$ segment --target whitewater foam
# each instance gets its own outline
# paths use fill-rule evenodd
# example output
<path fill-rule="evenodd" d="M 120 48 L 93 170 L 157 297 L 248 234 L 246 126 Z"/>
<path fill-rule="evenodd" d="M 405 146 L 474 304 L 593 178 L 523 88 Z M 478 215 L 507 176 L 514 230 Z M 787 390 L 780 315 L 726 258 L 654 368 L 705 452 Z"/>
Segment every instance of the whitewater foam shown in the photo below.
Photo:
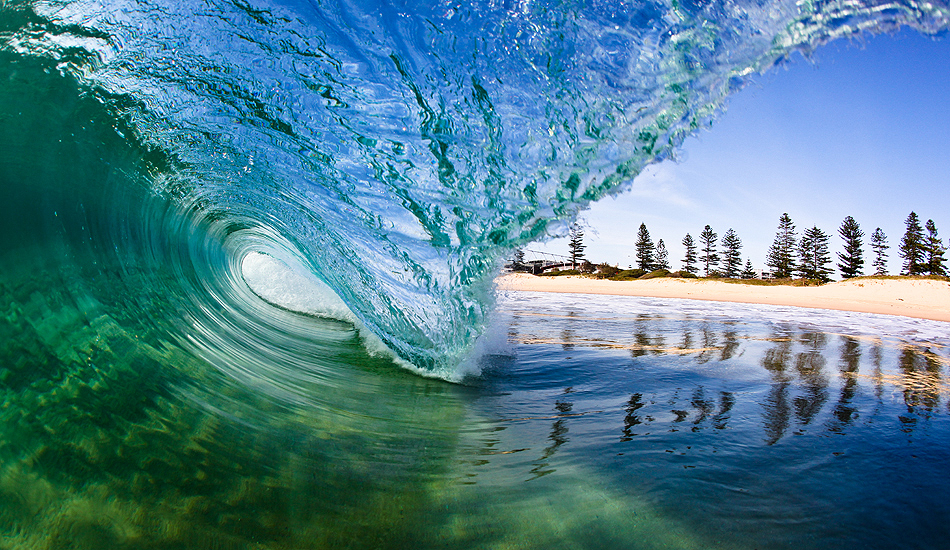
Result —
<path fill-rule="evenodd" d="M 295 312 L 340 320 L 356 324 L 358 319 L 334 291 L 319 279 L 302 269 L 294 269 L 286 263 L 265 253 L 251 252 L 243 258 L 241 266 L 244 280 L 253 292 L 268 303 Z"/>

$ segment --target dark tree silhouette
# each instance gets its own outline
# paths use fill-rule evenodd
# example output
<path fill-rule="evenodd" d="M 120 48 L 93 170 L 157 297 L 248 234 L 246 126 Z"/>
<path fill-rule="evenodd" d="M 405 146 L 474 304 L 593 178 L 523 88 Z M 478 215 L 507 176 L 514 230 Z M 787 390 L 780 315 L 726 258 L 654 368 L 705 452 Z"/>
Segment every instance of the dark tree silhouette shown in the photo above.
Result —
<path fill-rule="evenodd" d="M 712 271 L 718 266 L 719 260 L 719 256 L 716 249 L 718 235 L 712 229 L 710 225 L 706 225 L 703 231 L 700 235 L 700 241 L 702 245 L 701 254 L 698 260 L 705 266 L 705 276 L 709 276 Z"/>
<path fill-rule="evenodd" d="M 527 266 L 525 264 L 525 255 L 523 249 L 519 248 L 516 248 L 513 253 L 513 257 L 511 266 L 513 271 L 523 271 L 527 270 Z"/>
<path fill-rule="evenodd" d="M 568 244 L 569 248 L 569 257 L 571 258 L 572 268 L 576 269 L 579 263 L 585 258 L 584 251 L 586 247 L 583 243 L 583 238 L 584 234 L 579 224 L 577 223 L 573 223 L 569 231 L 569 240 Z"/>
<path fill-rule="evenodd" d="M 668 252 L 662 239 L 659 239 L 656 244 L 655 249 L 655 262 L 654 269 L 663 269 L 670 270 L 670 265 L 668 259 Z"/>
<path fill-rule="evenodd" d="M 880 227 L 876 228 L 871 237 L 871 246 L 876 258 L 872 262 L 876 275 L 887 275 L 887 261 L 888 255 L 886 251 L 890 248 L 885 234 Z"/>
<path fill-rule="evenodd" d="M 791 278 L 796 268 L 796 251 L 797 237 L 795 231 L 795 227 L 787 213 L 783 213 L 779 221 L 778 231 L 768 254 L 766 265 L 772 268 L 773 276 L 777 278 Z"/>
<path fill-rule="evenodd" d="M 726 278 L 735 278 L 740 275 L 741 267 L 741 252 L 742 244 L 740 239 L 731 227 L 724 235 L 721 242 L 723 249 L 722 257 L 723 265 L 723 273 Z"/>
<path fill-rule="evenodd" d="M 906 230 L 899 246 L 899 256 L 904 259 L 903 269 L 902 273 L 908 275 L 918 275 L 926 272 L 927 266 L 924 262 L 925 256 L 925 248 L 926 244 L 922 228 L 920 224 L 919 218 L 916 213 L 912 211 L 908 216 L 905 221 Z"/>
<path fill-rule="evenodd" d="M 638 238 L 636 244 L 636 256 L 638 268 L 649 272 L 654 269 L 654 253 L 655 251 L 653 243 L 645 223 L 641 223 L 638 233 Z"/>
<path fill-rule="evenodd" d="M 947 249 L 943 245 L 942 241 L 938 236 L 936 227 L 932 219 L 928 219 L 925 225 L 928 233 L 925 238 L 926 242 L 926 258 L 927 270 L 929 274 L 936 275 L 947 275 L 945 264 L 946 260 L 944 255 Z"/>
<path fill-rule="evenodd" d="M 686 251 L 683 261 L 683 270 L 687 272 L 695 275 L 698 270 L 695 265 L 697 261 L 696 245 L 691 235 L 687 234 L 682 241 L 682 244 Z"/>
<path fill-rule="evenodd" d="M 815 226 L 804 231 L 799 247 L 800 261 L 800 266 L 798 270 L 803 279 L 816 279 L 824 283 L 830 281 L 829 275 L 832 271 L 827 265 L 831 262 L 828 243 L 831 237 Z"/>
<path fill-rule="evenodd" d="M 756 274 L 750 259 L 747 259 L 745 266 L 740 276 L 743 279 L 752 279 L 756 277 Z"/>
<path fill-rule="evenodd" d="M 839 233 L 844 243 L 844 251 L 837 254 L 839 261 L 837 266 L 843 278 L 846 279 L 856 277 L 863 274 L 864 259 L 862 246 L 863 242 L 862 238 L 864 234 L 859 225 L 852 216 L 847 216 L 839 228 Z"/>

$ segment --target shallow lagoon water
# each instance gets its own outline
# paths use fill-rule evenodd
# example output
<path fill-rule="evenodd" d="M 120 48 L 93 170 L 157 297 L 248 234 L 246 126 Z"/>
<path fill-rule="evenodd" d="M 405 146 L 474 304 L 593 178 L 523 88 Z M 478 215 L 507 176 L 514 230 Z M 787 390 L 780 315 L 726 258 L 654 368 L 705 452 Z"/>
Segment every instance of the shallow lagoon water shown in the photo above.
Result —
<path fill-rule="evenodd" d="M 600 479 L 629 506 L 627 520 L 649 512 L 684 538 L 671 543 L 683 547 L 787 548 L 872 547 L 940 547 L 945 539 L 947 444 L 946 324 L 905 318 L 779 307 L 641 298 L 513 293 L 506 302 L 516 358 L 500 382 L 511 384 L 495 402 L 516 420 L 508 445 L 533 441 L 522 464 L 523 480 L 582 469 L 585 479 Z M 631 538 L 617 547 L 650 547 L 636 535 L 632 522 L 615 529 Z"/>
<path fill-rule="evenodd" d="M 320 344 L 298 344 L 272 363 L 230 372 L 138 340 L 102 315 L 91 320 L 67 306 L 46 307 L 35 292 L 29 307 L 9 306 L 2 319 L 5 332 L 0 541 L 7 548 L 649 548 L 901 548 L 941 548 L 948 534 L 948 401 L 946 324 L 898 317 L 680 300 L 512 292 L 500 297 L 496 336 L 480 362 L 481 373 L 456 384 L 421 377 L 366 351 L 353 325 L 271 307 L 274 325 L 320 332 Z"/>

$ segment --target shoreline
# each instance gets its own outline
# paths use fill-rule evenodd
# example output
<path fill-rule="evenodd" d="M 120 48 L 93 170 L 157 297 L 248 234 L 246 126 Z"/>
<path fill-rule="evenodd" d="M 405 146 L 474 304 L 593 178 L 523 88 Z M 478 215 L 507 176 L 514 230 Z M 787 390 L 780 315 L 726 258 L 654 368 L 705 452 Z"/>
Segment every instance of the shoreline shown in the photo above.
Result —
<path fill-rule="evenodd" d="M 950 322 L 950 282 L 927 279 L 883 279 L 863 278 L 836 282 L 814 287 L 799 287 L 783 285 L 763 286 L 699 279 L 665 278 L 628 281 L 615 281 L 595 279 L 579 276 L 540 277 L 522 273 L 507 273 L 495 279 L 497 291 L 525 291 L 669 298 L 787 306 L 891 315 Z"/>

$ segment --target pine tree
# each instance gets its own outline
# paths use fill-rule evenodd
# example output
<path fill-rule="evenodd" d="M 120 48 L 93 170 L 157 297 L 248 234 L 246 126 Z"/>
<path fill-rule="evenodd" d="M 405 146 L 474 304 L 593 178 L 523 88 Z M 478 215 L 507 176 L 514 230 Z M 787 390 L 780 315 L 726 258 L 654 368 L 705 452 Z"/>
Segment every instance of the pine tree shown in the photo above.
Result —
<path fill-rule="evenodd" d="M 721 242 L 723 249 L 724 276 L 728 278 L 735 278 L 739 276 L 741 269 L 741 252 L 742 244 L 740 239 L 731 227 L 724 235 Z"/>
<path fill-rule="evenodd" d="M 648 230 L 645 223 L 641 223 L 638 234 L 638 239 L 636 243 L 636 256 L 638 268 L 647 271 L 653 271 L 654 267 L 654 246 Z"/>
<path fill-rule="evenodd" d="M 683 270 L 691 274 L 695 275 L 698 270 L 695 265 L 697 261 L 696 247 L 693 239 L 690 234 L 687 234 L 682 241 L 682 244 L 686 250 L 686 254 L 683 260 Z"/>
<path fill-rule="evenodd" d="M 583 243 L 583 238 L 584 234 L 579 224 L 575 222 L 569 229 L 569 240 L 568 244 L 569 248 L 569 256 L 571 259 L 572 269 L 576 269 L 577 267 L 584 258 L 584 251 L 586 247 Z"/>
<path fill-rule="evenodd" d="M 862 247 L 863 243 L 862 238 L 864 234 L 859 225 L 852 216 L 847 216 L 839 228 L 839 234 L 844 242 L 844 251 L 837 254 L 839 262 L 837 266 L 841 273 L 843 279 L 847 279 L 859 276 L 863 274 L 864 259 Z"/>
<path fill-rule="evenodd" d="M 655 262 L 654 269 L 663 269 L 670 270 L 670 265 L 668 259 L 668 254 L 663 239 L 659 239 L 656 244 L 655 249 Z"/>
<path fill-rule="evenodd" d="M 912 211 L 908 216 L 905 221 L 906 230 L 899 246 L 899 255 L 904 261 L 902 274 L 909 275 L 916 275 L 921 274 L 928 268 L 924 262 L 925 256 L 925 240 L 918 216 Z"/>
<path fill-rule="evenodd" d="M 871 246 L 875 254 L 875 258 L 872 265 L 875 269 L 875 275 L 887 275 L 887 261 L 888 255 L 886 251 L 889 247 L 885 233 L 878 226 L 873 233 L 871 239 Z"/>
<path fill-rule="evenodd" d="M 787 213 L 783 213 L 780 218 L 778 231 L 767 256 L 766 265 L 772 269 L 774 278 L 791 278 L 796 268 L 796 249 L 797 239 L 795 231 L 795 227 Z"/>
<path fill-rule="evenodd" d="M 700 255 L 699 260 L 705 267 L 705 276 L 709 276 L 719 262 L 719 256 L 716 250 L 716 245 L 718 236 L 712 229 L 710 225 L 706 225 L 703 231 L 700 235 L 700 241 L 703 246 L 701 250 L 702 254 Z"/>
<path fill-rule="evenodd" d="M 526 266 L 524 262 L 525 256 L 523 249 L 519 248 L 516 248 L 513 254 L 512 265 L 512 270 L 517 271 L 526 271 Z"/>
<path fill-rule="evenodd" d="M 747 259 L 745 266 L 741 274 L 741 279 L 752 279 L 756 277 L 756 274 L 750 259 Z"/>
<path fill-rule="evenodd" d="M 798 270 L 803 279 L 816 279 L 824 283 L 831 280 L 828 276 L 832 271 L 827 265 L 831 262 L 828 243 L 831 237 L 815 226 L 804 231 L 799 247 L 800 263 Z"/>
<path fill-rule="evenodd" d="M 945 264 L 946 260 L 944 255 L 947 250 L 943 245 L 942 240 L 938 237 L 937 230 L 933 220 L 929 219 L 925 224 L 928 234 L 926 237 L 926 250 L 927 270 L 930 275 L 947 275 Z"/>

